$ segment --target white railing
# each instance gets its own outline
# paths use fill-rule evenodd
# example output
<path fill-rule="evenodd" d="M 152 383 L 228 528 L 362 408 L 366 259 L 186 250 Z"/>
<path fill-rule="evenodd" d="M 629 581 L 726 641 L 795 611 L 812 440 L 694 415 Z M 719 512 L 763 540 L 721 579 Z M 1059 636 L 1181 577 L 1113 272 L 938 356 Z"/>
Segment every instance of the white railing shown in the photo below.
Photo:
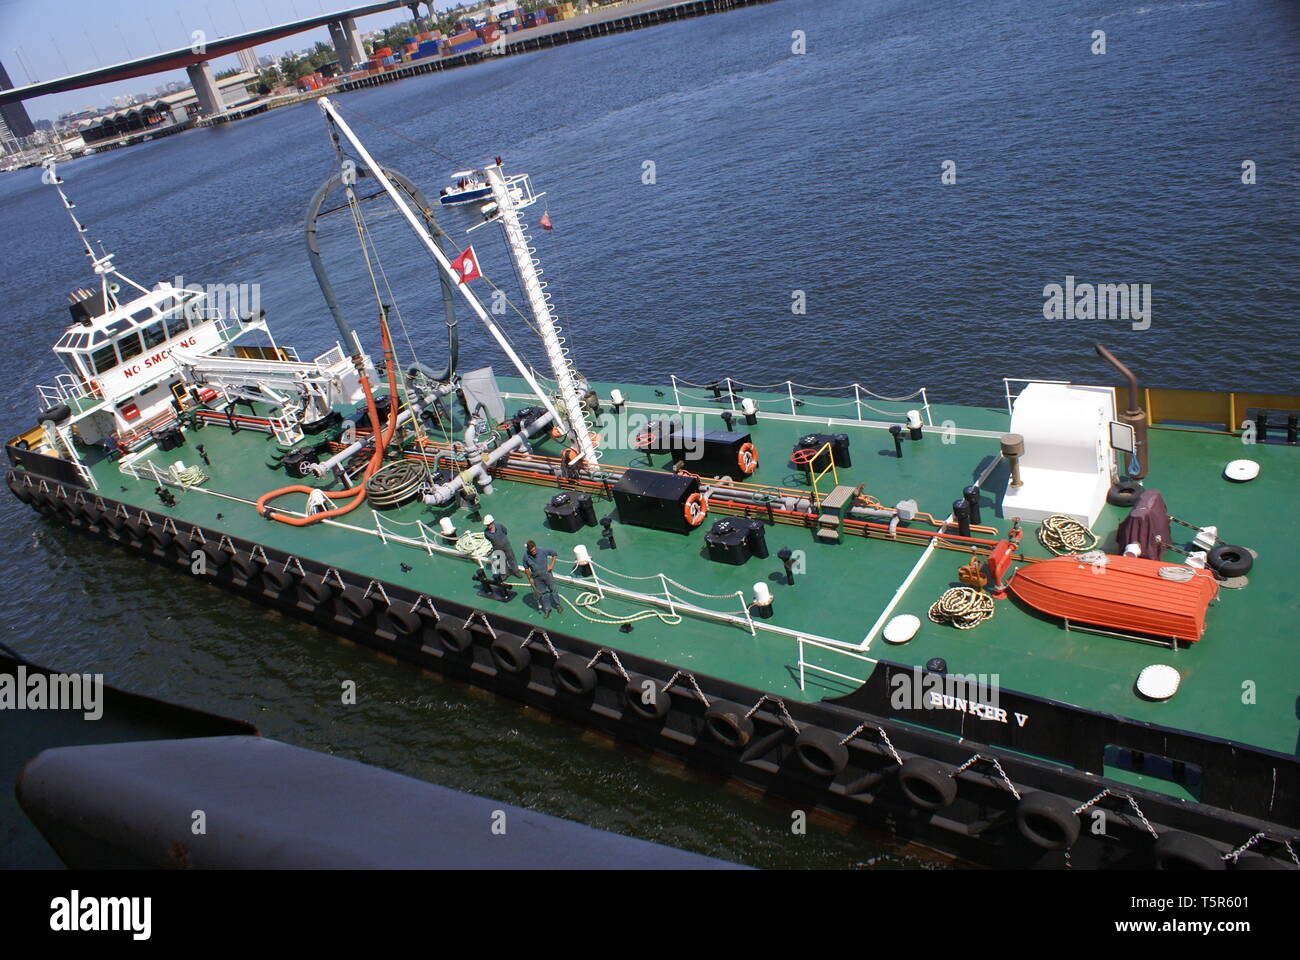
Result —
<path fill-rule="evenodd" d="M 870 400 L 903 404 L 919 400 L 927 425 L 934 426 L 926 388 L 921 388 L 906 396 L 892 397 L 876 393 L 856 382 L 841 386 L 810 386 L 789 380 L 768 384 L 755 384 L 728 377 L 714 383 L 695 383 L 670 374 L 675 405 L 681 413 L 684 399 L 711 403 L 722 397 L 728 398 L 733 413 L 739 412 L 735 388 L 773 392 L 785 391 L 785 400 L 765 402 L 789 403 L 789 417 L 817 422 L 832 418 L 866 421 L 872 419 L 863 412 L 868 411 L 893 419 L 907 411 L 903 410 L 884 410 L 872 404 Z M 698 394 L 690 392 L 687 387 L 709 389 L 717 388 L 719 393 Z M 840 411 L 824 416 L 818 415 L 821 410 Z M 853 410 L 852 416 L 847 415 L 849 408 Z"/>
<path fill-rule="evenodd" d="M 589 583 L 603 600 L 606 592 L 641 602 L 650 602 L 668 608 L 670 615 L 677 616 L 679 609 L 705 613 L 716 618 L 730 620 L 738 625 L 743 624 L 752 636 L 756 635 L 755 626 L 743 591 L 739 590 L 721 595 L 711 595 L 694 590 L 660 573 L 643 576 L 626 575 L 591 561 L 587 564 L 593 573 L 590 577 L 571 581 L 577 583 Z M 684 593 L 703 599 L 729 600 L 734 598 L 739 606 L 740 617 L 728 611 L 715 611 L 691 602 L 684 597 L 674 596 L 670 584 Z M 657 581 L 661 587 L 657 593 L 648 593 L 642 590 L 633 591 L 617 587 L 613 582 L 602 582 L 596 572 L 598 569 L 613 577 L 629 581 L 644 583 Z"/>
<path fill-rule="evenodd" d="M 1035 378 L 1011 378 L 1003 377 L 1008 416 L 1013 413 L 1013 403 L 1023 389 L 1023 387 L 1013 396 L 1011 387 L 1013 383 L 1025 385 L 1036 383 L 1070 385 L 1072 381 L 1064 380 L 1046 380 Z"/>
<path fill-rule="evenodd" d="M 866 682 L 866 678 L 859 678 L 846 674 L 809 662 L 805 656 L 805 647 L 808 646 L 831 651 L 844 657 L 873 665 L 877 664 L 878 660 L 839 645 L 800 636 L 798 643 L 799 686 L 801 691 L 806 687 L 806 670 L 812 670 L 850 682 L 858 686 Z"/>
<path fill-rule="evenodd" d="M 43 410 L 62 404 L 68 404 L 89 396 L 89 388 L 80 378 L 68 373 L 57 374 L 54 384 L 39 385 L 36 387 Z"/>

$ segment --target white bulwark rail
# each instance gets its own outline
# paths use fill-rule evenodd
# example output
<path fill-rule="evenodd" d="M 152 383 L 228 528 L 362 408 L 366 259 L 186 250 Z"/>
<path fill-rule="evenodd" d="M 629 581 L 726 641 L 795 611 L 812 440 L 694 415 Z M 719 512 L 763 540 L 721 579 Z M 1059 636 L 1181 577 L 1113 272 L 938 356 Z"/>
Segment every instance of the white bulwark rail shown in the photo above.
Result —
<path fill-rule="evenodd" d="M 762 402 L 770 405 L 774 403 L 789 404 L 789 416 L 812 420 L 831 418 L 864 421 L 870 421 L 864 410 L 886 417 L 897 417 L 901 411 L 880 409 L 870 401 L 904 404 L 920 401 L 916 408 L 923 413 L 927 425 L 934 426 L 926 388 L 921 388 L 906 396 L 894 397 L 879 394 L 856 382 L 841 386 L 810 386 L 787 380 L 769 384 L 755 384 L 728 377 L 713 383 L 698 383 L 670 374 L 675 405 L 681 413 L 683 408 L 682 399 L 710 402 L 720 398 L 728 398 L 732 412 L 740 412 L 738 400 L 743 403 L 744 398 L 736 393 L 736 389 L 786 393 L 785 400 L 768 399 Z M 716 386 L 718 394 L 696 394 L 685 388 L 701 388 L 712 391 Z M 837 411 L 824 417 L 819 415 L 822 410 Z"/>

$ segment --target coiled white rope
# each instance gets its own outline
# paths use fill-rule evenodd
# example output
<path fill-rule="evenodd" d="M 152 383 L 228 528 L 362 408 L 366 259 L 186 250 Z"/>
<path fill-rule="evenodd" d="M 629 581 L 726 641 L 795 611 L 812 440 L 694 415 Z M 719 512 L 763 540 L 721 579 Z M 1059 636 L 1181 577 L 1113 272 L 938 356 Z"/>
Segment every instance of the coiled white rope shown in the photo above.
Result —
<path fill-rule="evenodd" d="M 932 622 L 949 624 L 959 629 L 971 629 L 994 616 L 994 602 L 992 597 L 984 591 L 969 587 L 958 587 L 947 590 L 929 609 L 928 616 Z"/>
<path fill-rule="evenodd" d="M 582 591 L 574 601 L 561 595 L 561 599 L 568 603 L 580 617 L 590 622 L 611 625 L 620 625 L 657 617 L 665 625 L 679 625 L 683 618 L 678 614 L 647 608 L 626 616 L 619 616 L 601 610 L 595 605 L 603 599 L 594 591 Z M 593 616 L 583 612 L 584 608 L 600 616 Z"/>
<path fill-rule="evenodd" d="M 493 552 L 494 548 L 483 533 L 477 532 L 468 532 L 461 535 L 454 543 L 454 548 L 459 552 L 476 559 L 485 558 Z"/>
<path fill-rule="evenodd" d="M 1038 538 L 1041 544 L 1057 556 L 1089 551 L 1098 546 L 1101 539 L 1087 527 L 1073 518 L 1062 515 L 1052 515 L 1042 521 L 1038 531 Z"/>

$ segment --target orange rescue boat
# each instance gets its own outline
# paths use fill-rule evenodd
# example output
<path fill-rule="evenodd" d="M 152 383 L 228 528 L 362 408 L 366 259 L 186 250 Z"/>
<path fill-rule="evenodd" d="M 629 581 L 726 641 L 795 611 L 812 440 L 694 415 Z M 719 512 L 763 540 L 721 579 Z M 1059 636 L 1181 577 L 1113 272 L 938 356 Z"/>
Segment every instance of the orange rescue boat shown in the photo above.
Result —
<path fill-rule="evenodd" d="M 1139 557 L 1107 555 L 1103 566 L 1087 563 L 1074 556 L 1061 556 L 1023 566 L 1015 572 L 1007 586 L 1016 596 L 1037 610 L 1069 621 L 1191 642 L 1198 641 L 1205 631 L 1205 613 L 1219 586 L 1211 572 Z M 1160 574 L 1161 569 L 1193 572 L 1189 580 L 1170 579 Z"/>

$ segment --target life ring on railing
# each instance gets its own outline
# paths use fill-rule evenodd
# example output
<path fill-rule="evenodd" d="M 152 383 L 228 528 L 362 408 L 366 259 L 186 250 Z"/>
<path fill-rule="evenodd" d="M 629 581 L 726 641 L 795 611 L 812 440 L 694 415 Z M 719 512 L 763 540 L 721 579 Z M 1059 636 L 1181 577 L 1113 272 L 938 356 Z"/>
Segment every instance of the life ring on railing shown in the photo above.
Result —
<path fill-rule="evenodd" d="M 88 383 L 88 391 L 90 396 L 102 399 L 103 397 L 102 389 L 98 381 L 91 379 Z"/>
<path fill-rule="evenodd" d="M 755 446 L 750 442 L 746 442 L 738 449 L 737 460 L 738 466 L 742 474 L 747 476 L 753 473 L 757 469 L 758 463 L 758 458 Z"/>
<path fill-rule="evenodd" d="M 561 455 L 561 459 L 564 465 L 570 467 L 575 466 L 583 460 L 582 455 L 579 451 L 572 447 L 566 447 Z"/>
<path fill-rule="evenodd" d="M 550 431 L 550 437 L 555 440 L 561 439 L 565 434 L 559 426 L 553 426 Z"/>
<path fill-rule="evenodd" d="M 707 505 L 699 492 L 690 494 L 683 505 L 684 518 L 689 526 L 693 528 L 700 526 L 703 522 L 707 514 Z"/>

